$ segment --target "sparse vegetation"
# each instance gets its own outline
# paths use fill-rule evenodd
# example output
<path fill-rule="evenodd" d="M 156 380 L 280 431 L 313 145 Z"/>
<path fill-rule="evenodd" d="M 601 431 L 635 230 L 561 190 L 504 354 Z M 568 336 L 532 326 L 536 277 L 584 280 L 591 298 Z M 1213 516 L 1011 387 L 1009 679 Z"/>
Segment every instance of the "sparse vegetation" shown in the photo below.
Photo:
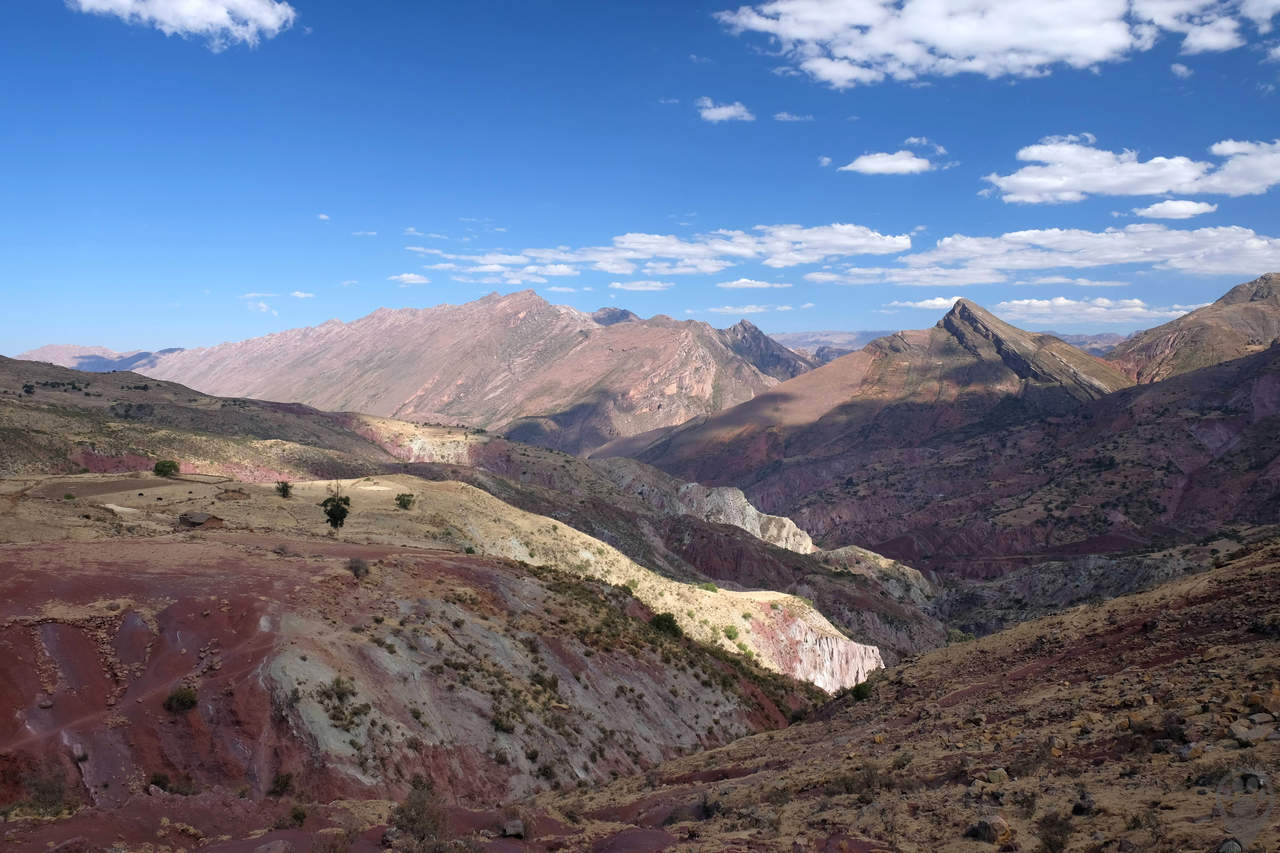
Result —
<path fill-rule="evenodd" d="M 719 588 L 715 583 L 708 581 L 696 584 L 697 588 L 700 589 L 711 592 L 717 592 Z"/>
<path fill-rule="evenodd" d="M 364 559 L 357 557 L 352 557 L 347 561 L 346 568 L 357 580 L 363 579 L 369 575 L 370 571 L 369 565 Z"/>
<path fill-rule="evenodd" d="M 291 497 L 293 489 L 292 484 L 288 481 L 283 480 L 276 482 L 275 487 L 276 492 L 281 498 L 288 499 Z"/>
<path fill-rule="evenodd" d="M 416 497 L 411 493 L 400 493 L 395 496 L 395 503 L 400 510 L 408 510 L 412 508 Z"/>
<path fill-rule="evenodd" d="M 290 772 L 280 772 L 275 775 L 271 787 L 266 791 L 267 796 L 274 797 L 280 797 L 289 792 L 292 787 L 293 779 L 293 774 Z"/>
<path fill-rule="evenodd" d="M 739 636 L 739 631 L 736 626 L 731 625 L 727 625 L 722 628 L 724 636 L 731 641 L 736 641 Z"/>
<path fill-rule="evenodd" d="M 153 468 L 154 474 L 161 477 L 172 477 L 178 474 L 180 466 L 178 462 L 173 460 L 161 460 L 156 462 Z"/>

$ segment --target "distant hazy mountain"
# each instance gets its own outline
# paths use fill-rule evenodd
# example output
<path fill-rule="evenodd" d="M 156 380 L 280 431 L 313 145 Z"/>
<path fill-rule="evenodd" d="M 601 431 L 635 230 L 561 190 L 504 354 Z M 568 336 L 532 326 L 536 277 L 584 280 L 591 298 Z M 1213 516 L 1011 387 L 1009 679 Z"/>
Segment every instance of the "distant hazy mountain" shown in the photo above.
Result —
<path fill-rule="evenodd" d="M 1052 335 L 1092 355 L 1102 356 L 1109 353 L 1125 340 L 1126 336 L 1113 333 L 1087 334 L 1068 334 L 1051 331 L 1046 331 L 1045 334 Z"/>
<path fill-rule="evenodd" d="M 774 333 L 769 336 L 788 348 L 813 358 L 820 365 L 861 348 L 873 340 L 892 334 L 891 330 L 884 331 L 826 331 Z"/>
<path fill-rule="evenodd" d="M 183 351 L 182 348 L 169 348 L 154 352 L 142 351 L 118 352 L 102 347 L 67 345 L 47 345 L 18 355 L 17 359 L 48 362 L 56 365 L 89 372 L 109 372 L 115 370 L 133 370 L 155 366 L 162 357 Z"/>
<path fill-rule="evenodd" d="M 603 309 L 593 315 L 547 303 L 531 290 L 505 295 L 493 294 L 465 305 L 378 311 L 350 323 L 336 321 L 209 348 L 184 350 L 133 368 L 147 375 L 180 382 L 205 393 L 304 403 L 329 410 L 355 411 L 418 421 L 458 423 L 506 432 L 519 440 L 573 452 L 593 448 L 615 438 L 680 423 L 733 406 L 812 368 L 813 362 L 780 345 L 745 321 L 723 331 L 697 321 L 677 321 L 661 315 L 645 320 L 620 309 Z"/>
<path fill-rule="evenodd" d="M 1213 303 L 1165 324 L 1134 335 L 1116 347 L 1107 357 L 1140 382 L 1152 382 L 1257 352 L 1270 346 L 1280 335 L 1280 273 L 1268 273 L 1253 281 L 1238 285 Z"/>

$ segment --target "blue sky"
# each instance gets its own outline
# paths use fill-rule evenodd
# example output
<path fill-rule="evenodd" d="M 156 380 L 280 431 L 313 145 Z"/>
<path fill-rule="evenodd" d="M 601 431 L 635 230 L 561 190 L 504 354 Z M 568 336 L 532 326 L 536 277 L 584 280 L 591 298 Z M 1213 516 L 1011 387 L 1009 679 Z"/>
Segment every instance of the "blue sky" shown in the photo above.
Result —
<path fill-rule="evenodd" d="M 120 349 L 207 345 L 394 307 L 466 302 L 489 292 L 533 288 L 549 300 L 586 310 L 611 305 L 728 325 L 744 316 L 767 330 L 915 328 L 932 324 L 955 296 L 969 297 L 1026 328 L 1124 332 L 1157 324 L 1265 271 L 1280 270 L 1280 93 L 1280 0 L 784 0 L 750 7 L 720 2 L 341 2 L 326 0 L 11 0 L 0 40 L 1 274 L 9 310 L 0 345 L 6 355 L 47 343 L 98 344 Z"/>

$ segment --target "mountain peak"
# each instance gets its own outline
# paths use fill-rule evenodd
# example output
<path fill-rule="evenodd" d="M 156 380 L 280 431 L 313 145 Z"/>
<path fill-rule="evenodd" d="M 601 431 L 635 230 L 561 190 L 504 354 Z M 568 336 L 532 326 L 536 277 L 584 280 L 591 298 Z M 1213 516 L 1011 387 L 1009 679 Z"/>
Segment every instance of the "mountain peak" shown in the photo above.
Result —
<path fill-rule="evenodd" d="M 1267 273 L 1254 280 L 1238 285 L 1230 290 L 1216 301 L 1218 305 L 1230 305 L 1254 302 L 1269 302 L 1280 306 L 1280 273 Z"/>
<path fill-rule="evenodd" d="M 630 310 L 609 306 L 605 306 L 591 313 L 591 318 L 600 325 L 609 326 L 626 322 L 636 322 L 640 320 L 639 316 Z"/>

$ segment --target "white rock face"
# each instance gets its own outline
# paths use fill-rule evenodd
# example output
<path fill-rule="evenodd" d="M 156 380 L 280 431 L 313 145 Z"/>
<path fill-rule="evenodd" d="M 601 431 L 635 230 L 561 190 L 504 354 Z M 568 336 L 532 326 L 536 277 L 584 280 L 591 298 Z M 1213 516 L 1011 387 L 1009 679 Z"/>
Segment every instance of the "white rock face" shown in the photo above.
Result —
<path fill-rule="evenodd" d="M 621 488 L 641 498 L 655 508 L 667 513 L 691 515 L 706 521 L 736 526 L 771 544 L 804 554 L 814 552 L 814 546 L 810 536 L 789 518 L 762 513 L 751 504 L 741 490 L 733 487 L 708 487 L 695 483 L 683 483 L 656 469 L 634 460 L 618 457 L 611 457 L 590 461 L 594 468 L 611 479 Z"/>
<path fill-rule="evenodd" d="M 833 693 L 865 681 L 874 670 L 883 668 L 884 662 L 878 647 L 855 642 L 838 634 L 820 614 L 812 613 L 812 617 L 789 620 L 782 624 L 780 633 L 770 639 L 778 645 L 774 655 L 784 662 L 784 671 L 796 678 L 810 682 L 822 689 Z"/>

